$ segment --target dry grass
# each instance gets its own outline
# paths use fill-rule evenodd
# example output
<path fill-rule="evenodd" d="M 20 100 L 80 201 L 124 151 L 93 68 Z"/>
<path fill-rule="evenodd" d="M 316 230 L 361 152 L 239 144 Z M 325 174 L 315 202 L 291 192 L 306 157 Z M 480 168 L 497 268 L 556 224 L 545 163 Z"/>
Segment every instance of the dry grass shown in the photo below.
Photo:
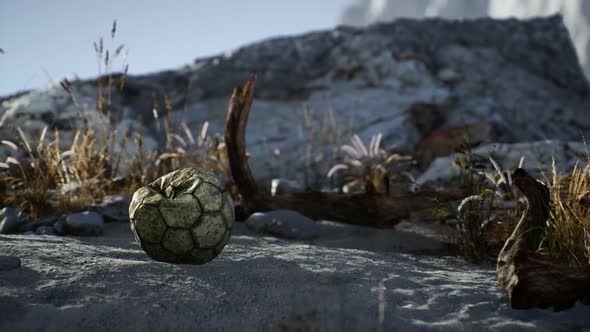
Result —
<path fill-rule="evenodd" d="M 225 175 L 229 174 L 224 145 L 217 136 L 208 134 L 208 123 L 204 124 L 198 135 L 193 135 L 186 124 L 182 123 L 176 129 L 172 124 L 172 108 L 167 101 L 164 123 L 166 146 L 164 150 L 144 153 L 142 136 L 138 134 L 117 132 L 120 110 L 112 104 L 114 89 L 124 90 L 129 66 L 123 62 L 121 75 L 114 75 L 112 70 L 114 62 L 121 57 L 124 61 L 126 52 L 123 45 L 111 50 L 104 47 L 103 38 L 94 44 L 100 74 L 96 81 L 97 98 L 94 111 L 78 105 L 75 88 L 70 81 L 65 78 L 60 85 L 70 96 L 77 112 L 77 117 L 69 121 L 78 128 L 70 142 L 64 142 L 57 129 L 44 128 L 40 136 L 30 141 L 19 127 L 15 131 L 18 140 L 0 142 L 10 148 L 11 154 L 0 166 L 0 204 L 12 205 L 36 218 L 51 214 L 72 212 L 83 209 L 105 195 L 120 193 L 131 194 L 140 187 L 173 170 L 184 167 L 199 167 L 215 170 Z M 128 146 L 132 139 L 138 147 L 133 155 L 127 155 L 122 147 Z M 114 42 L 116 31 L 116 21 L 111 28 L 111 37 Z M 157 112 L 154 112 L 154 121 L 159 121 Z"/>
<path fill-rule="evenodd" d="M 337 119 L 335 112 L 330 108 L 319 117 L 311 108 L 304 108 L 303 112 L 304 120 L 304 126 L 306 141 L 304 177 L 304 187 L 306 188 L 322 186 L 323 178 L 317 176 L 320 172 L 316 171 L 325 163 L 332 163 L 337 158 L 338 150 L 341 141 L 342 135 L 339 128 L 339 119 Z M 314 173 L 316 178 L 311 178 Z M 346 136 L 351 134 L 343 134 Z M 348 133 L 351 133 L 349 128 Z"/>
<path fill-rule="evenodd" d="M 510 235 L 525 209 L 526 205 L 523 197 L 511 183 L 510 171 L 501 170 L 497 163 L 491 159 L 495 169 L 493 173 L 482 173 L 489 184 L 481 188 L 480 194 L 468 197 L 459 208 L 458 238 L 457 245 L 461 254 L 469 260 L 479 262 L 487 258 L 495 259 L 502 245 Z M 548 253 L 558 260 L 573 266 L 583 266 L 590 265 L 590 157 L 583 166 L 578 162 L 570 174 L 560 175 L 553 160 L 551 179 L 544 179 L 550 191 L 552 208 L 543 239 L 538 245 L 538 250 Z M 523 167 L 522 158 L 519 167 Z"/>
<path fill-rule="evenodd" d="M 590 264 L 590 160 L 583 166 L 576 164 L 572 172 L 565 176 L 559 176 L 553 159 L 552 179 L 547 181 L 551 196 L 552 206 L 550 217 L 547 224 L 546 235 L 541 246 L 547 249 L 551 254 L 573 266 L 586 266 Z"/>

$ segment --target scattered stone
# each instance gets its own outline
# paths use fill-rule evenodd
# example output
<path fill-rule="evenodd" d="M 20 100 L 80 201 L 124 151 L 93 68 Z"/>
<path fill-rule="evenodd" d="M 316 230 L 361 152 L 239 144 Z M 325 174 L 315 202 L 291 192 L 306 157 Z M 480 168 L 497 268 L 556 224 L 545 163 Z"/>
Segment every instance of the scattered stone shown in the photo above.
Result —
<path fill-rule="evenodd" d="M 30 219 L 22 223 L 19 222 L 17 229 L 17 231 L 23 233 L 21 232 L 33 231 L 40 227 L 45 226 L 51 226 L 59 220 L 55 217 L 47 217 L 42 219 L 34 221 Z"/>
<path fill-rule="evenodd" d="M 67 234 L 82 236 L 92 236 L 103 235 L 104 231 L 104 221 L 102 215 L 95 212 L 90 212 L 86 212 L 78 213 L 67 215 L 64 220 L 65 230 Z"/>
<path fill-rule="evenodd" d="M 21 266 L 21 260 L 19 257 L 13 256 L 0 256 L 0 271 L 6 271 L 18 268 Z"/>
<path fill-rule="evenodd" d="M 16 209 L 9 207 L 4 207 L 0 212 L 0 234 L 6 234 L 13 233 L 17 231 L 18 222 L 17 213 Z"/>
<path fill-rule="evenodd" d="M 248 228 L 259 233 L 267 233 L 281 238 L 305 240 L 316 238 L 319 234 L 320 228 L 314 220 L 310 219 L 295 211 L 289 210 L 276 210 L 252 214 L 245 222 Z"/>
<path fill-rule="evenodd" d="M 39 226 L 35 231 L 36 234 L 39 235 L 56 235 L 56 234 L 53 227 L 51 226 Z"/>

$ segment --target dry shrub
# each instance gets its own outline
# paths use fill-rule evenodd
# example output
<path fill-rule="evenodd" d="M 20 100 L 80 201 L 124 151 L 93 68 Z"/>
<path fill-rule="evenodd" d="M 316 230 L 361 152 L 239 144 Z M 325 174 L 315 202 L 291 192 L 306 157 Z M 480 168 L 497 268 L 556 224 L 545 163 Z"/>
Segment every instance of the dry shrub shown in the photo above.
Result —
<path fill-rule="evenodd" d="M 590 172 L 590 160 L 583 167 L 576 163 L 572 172 L 565 176 L 559 176 L 555 164 L 555 160 L 553 160 L 551 181 L 548 181 L 552 204 L 550 217 L 547 223 L 546 234 L 542 244 L 550 253 L 574 266 L 585 266 L 590 264 Z"/>
<path fill-rule="evenodd" d="M 216 171 L 230 179 L 225 146 L 218 135 L 209 135 L 207 121 L 195 139 L 185 122 L 177 128 L 173 127 L 171 102 L 167 102 L 165 123 L 166 147 L 161 151 L 143 152 L 143 139 L 139 133 L 118 133 L 116 129 L 119 118 L 119 109 L 113 108 L 112 97 L 114 89 L 124 90 L 127 77 L 128 65 L 123 63 L 123 71 L 117 83 L 112 71 L 113 61 L 125 55 L 124 45 L 120 45 L 115 50 L 107 50 L 101 37 L 94 45 L 99 65 L 99 76 L 96 80 L 97 98 L 94 110 L 90 111 L 78 104 L 74 87 L 67 78 L 60 82 L 62 87 L 70 96 L 77 112 L 77 119 L 70 119 L 79 126 L 71 142 L 64 142 L 58 130 L 44 128 L 40 136 L 33 141 L 29 140 L 20 128 L 16 128 L 16 141 L 5 140 L 0 142 L 10 148 L 11 154 L 0 166 L 0 204 L 11 205 L 28 212 L 34 218 L 56 213 L 65 213 L 83 209 L 105 195 L 120 193 L 131 194 L 140 187 L 171 171 L 185 167 L 198 167 Z M 126 147 L 132 138 L 138 147 L 133 155 L 126 155 L 122 147 Z M 115 39 L 116 21 L 111 28 L 111 39 Z M 160 121 L 156 112 L 154 121 Z"/>

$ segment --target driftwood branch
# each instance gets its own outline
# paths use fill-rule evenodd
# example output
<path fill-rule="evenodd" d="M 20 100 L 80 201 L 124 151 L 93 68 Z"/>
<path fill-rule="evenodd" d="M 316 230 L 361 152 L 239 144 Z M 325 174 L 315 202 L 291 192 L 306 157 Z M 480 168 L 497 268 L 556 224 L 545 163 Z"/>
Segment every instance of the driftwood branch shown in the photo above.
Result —
<path fill-rule="evenodd" d="M 516 309 L 524 309 L 536 307 L 541 308 L 553 307 L 556 311 L 569 308 L 577 301 L 589 302 L 590 298 L 590 267 L 571 267 L 558 263 L 547 256 L 534 251 L 540 242 L 550 210 L 550 197 L 547 187 L 533 178 L 523 169 L 518 169 L 512 174 L 513 182 L 526 197 L 527 207 L 515 229 L 505 244 L 498 257 L 497 266 L 498 281 L 501 287 L 505 289 L 512 307 Z"/>
<path fill-rule="evenodd" d="M 234 89 L 230 102 L 225 132 L 225 140 L 232 177 L 239 193 L 243 217 L 255 212 L 279 209 L 291 209 L 317 220 L 321 219 L 338 221 L 355 224 L 382 227 L 391 227 L 409 216 L 410 212 L 434 207 L 441 202 L 461 199 L 466 194 L 461 190 L 438 191 L 430 190 L 422 190 L 414 193 L 407 190 L 398 190 L 388 195 L 379 194 L 373 191 L 362 193 L 347 194 L 314 192 L 295 193 L 272 196 L 259 190 L 249 168 L 246 153 L 245 135 L 248 117 L 252 101 L 256 76 L 252 75 L 245 84 Z"/>

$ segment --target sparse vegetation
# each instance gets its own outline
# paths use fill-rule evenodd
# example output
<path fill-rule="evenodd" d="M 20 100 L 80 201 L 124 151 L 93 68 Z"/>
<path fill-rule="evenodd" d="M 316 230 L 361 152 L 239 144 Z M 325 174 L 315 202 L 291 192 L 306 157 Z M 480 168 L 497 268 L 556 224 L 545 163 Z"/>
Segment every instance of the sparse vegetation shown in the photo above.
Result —
<path fill-rule="evenodd" d="M 74 87 L 68 78 L 59 83 L 70 97 L 77 110 L 77 117 L 69 120 L 73 128 L 78 128 L 70 142 L 64 142 L 58 129 L 45 127 L 39 136 L 32 140 L 28 138 L 21 128 L 15 128 L 17 141 L 2 140 L 2 144 L 10 148 L 11 154 L 1 165 L 1 189 L 0 204 L 12 205 L 36 218 L 49 214 L 70 212 L 82 209 L 103 196 L 116 193 L 132 193 L 138 188 L 160 176 L 181 167 L 192 166 L 214 169 L 223 174 L 228 175 L 227 160 L 223 143 L 218 136 L 208 134 L 208 122 L 204 123 L 196 139 L 184 121 L 178 128 L 173 128 L 171 120 L 172 108 L 167 102 L 165 125 L 166 145 L 164 150 L 144 153 L 142 136 L 138 133 L 116 132 L 121 110 L 113 106 L 112 93 L 114 89 L 124 90 L 129 66 L 124 62 L 121 75 L 113 75 L 114 62 L 120 58 L 124 60 L 126 52 L 123 44 L 112 50 L 104 48 L 103 38 L 93 44 L 98 60 L 99 76 L 96 80 L 96 100 L 95 109 L 91 111 L 78 103 Z M 123 149 L 133 141 L 136 146 L 135 153 L 130 155 Z M 116 21 L 111 28 L 111 37 L 114 42 L 116 31 Z M 160 120 L 155 110 L 154 121 Z"/>
<path fill-rule="evenodd" d="M 487 258 L 495 259 L 503 244 L 510 235 L 526 207 L 523 195 L 512 185 L 511 170 L 502 170 L 496 161 L 491 157 L 491 162 L 494 167 L 494 172 L 473 171 L 474 167 L 461 168 L 465 171 L 472 171 L 475 175 L 471 177 L 472 189 L 478 193 L 465 199 L 459 209 L 458 237 L 457 246 L 462 255 L 469 260 L 479 262 Z M 537 249 L 573 266 L 583 266 L 590 265 L 590 181 L 590 158 L 585 164 L 578 161 L 570 174 L 559 175 L 554 159 L 550 179 L 545 176 L 544 181 L 549 189 L 551 200 L 551 210 L 543 238 Z M 524 159 L 522 158 L 517 168 L 522 168 Z"/>
<path fill-rule="evenodd" d="M 108 49 L 101 37 L 94 45 L 97 60 L 99 76 L 96 80 L 96 102 L 91 106 L 78 103 L 75 85 L 66 78 L 60 83 L 76 107 L 76 117 L 69 120 L 72 128 L 78 128 L 69 139 L 55 127 L 46 127 L 32 139 L 20 128 L 14 128 L 16 139 L 0 141 L 12 153 L 0 166 L 0 204 L 16 206 L 36 219 L 49 214 L 70 212 L 83 209 L 97 199 L 110 194 L 131 192 L 160 176 L 180 168 L 190 166 L 214 170 L 231 181 L 225 144 L 219 135 L 209 133 L 209 123 L 205 121 L 195 134 L 185 121 L 175 126 L 173 102 L 165 96 L 162 109 L 154 97 L 153 120 L 161 130 L 165 143 L 163 149 L 146 151 L 141 133 L 117 131 L 122 109 L 113 100 L 114 91 L 125 89 L 129 67 L 126 61 L 127 50 L 123 44 Z M 366 145 L 359 135 L 342 134 L 333 110 L 329 110 L 318 117 L 310 108 L 303 111 L 304 129 L 306 137 L 304 187 L 310 188 L 323 181 L 311 177 L 321 165 L 332 164 L 326 174 L 331 186 L 340 188 L 344 185 L 351 190 L 364 191 L 368 188 L 380 193 L 389 192 L 389 185 L 404 176 L 413 181 L 411 174 L 405 171 L 412 162 L 412 157 L 382 147 L 383 134 L 378 133 Z M 481 164 L 482 156 L 474 156 L 466 143 L 458 151 L 461 155 L 453 163 L 462 170 L 462 180 L 459 185 L 467 187 L 471 195 L 459 206 L 457 248 L 468 260 L 479 261 L 494 257 L 510 234 L 525 208 L 523 197 L 511 184 L 510 171 L 504 170 L 491 158 L 494 171 L 485 173 Z M 552 207 L 544 238 L 537 248 L 576 266 L 590 265 L 590 157 L 587 162 L 577 164 L 571 174 L 560 176 L 554 162 L 551 179 L 545 178 L 551 193 Z M 450 217 L 449 209 L 436 207 L 433 213 L 442 218 Z M 110 45 L 115 45 L 117 27 L 114 21 L 110 33 Z M 346 137 L 351 137 L 350 144 L 340 144 Z M 227 191 L 236 194 L 230 182 Z M 134 146 L 136 151 L 128 151 L 124 148 Z M 274 155 L 279 159 L 280 151 L 276 149 Z M 189 108 L 186 102 L 184 112 Z"/>
<path fill-rule="evenodd" d="M 458 232 L 457 245 L 459 252 L 467 259 L 478 263 L 489 257 L 494 259 L 515 226 L 523 210 L 523 205 L 518 192 L 511 184 L 510 171 L 503 171 L 492 157 L 490 161 L 494 167 L 493 172 L 477 171 L 473 167 L 467 168 L 475 174 L 467 178 L 471 187 L 471 192 L 475 194 L 464 199 L 458 208 L 458 221 L 457 228 Z M 521 167 L 524 160 L 523 158 L 518 166 Z"/>
<path fill-rule="evenodd" d="M 586 266 L 590 264 L 590 160 L 584 165 L 576 164 L 572 172 L 565 176 L 559 176 L 554 160 L 552 170 L 552 179 L 547 181 L 550 192 L 552 207 L 547 225 L 545 238 L 540 246 L 558 258 L 574 266 Z"/>

